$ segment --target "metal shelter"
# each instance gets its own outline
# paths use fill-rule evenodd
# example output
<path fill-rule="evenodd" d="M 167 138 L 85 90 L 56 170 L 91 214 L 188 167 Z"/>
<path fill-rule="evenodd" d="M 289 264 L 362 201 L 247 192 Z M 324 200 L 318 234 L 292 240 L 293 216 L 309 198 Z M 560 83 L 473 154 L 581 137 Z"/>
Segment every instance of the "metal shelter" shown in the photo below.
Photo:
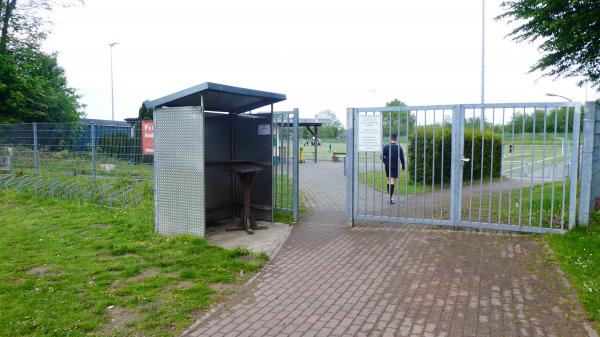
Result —
<path fill-rule="evenodd" d="M 273 104 L 285 100 L 286 96 L 281 94 L 242 88 L 208 82 L 144 103 L 146 109 L 154 110 L 155 150 L 154 162 L 155 228 L 158 233 L 169 235 L 183 233 L 204 236 L 207 219 L 239 217 L 243 210 L 244 198 L 242 185 L 229 168 L 233 165 L 246 163 L 263 169 L 255 175 L 251 186 L 252 212 L 256 219 L 272 221 L 275 208 L 273 186 Z M 271 114 L 250 114 L 246 112 L 271 105 Z"/>

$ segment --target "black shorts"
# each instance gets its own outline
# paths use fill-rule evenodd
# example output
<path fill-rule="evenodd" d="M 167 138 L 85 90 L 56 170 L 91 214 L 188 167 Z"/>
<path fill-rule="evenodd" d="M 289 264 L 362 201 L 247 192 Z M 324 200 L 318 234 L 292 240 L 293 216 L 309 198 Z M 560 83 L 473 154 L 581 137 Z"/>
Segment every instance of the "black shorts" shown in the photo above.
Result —
<path fill-rule="evenodd" d="M 388 165 L 383 165 L 385 166 L 386 176 L 389 177 L 394 178 L 398 178 L 399 168 L 398 166 L 391 166 L 391 171 Z"/>

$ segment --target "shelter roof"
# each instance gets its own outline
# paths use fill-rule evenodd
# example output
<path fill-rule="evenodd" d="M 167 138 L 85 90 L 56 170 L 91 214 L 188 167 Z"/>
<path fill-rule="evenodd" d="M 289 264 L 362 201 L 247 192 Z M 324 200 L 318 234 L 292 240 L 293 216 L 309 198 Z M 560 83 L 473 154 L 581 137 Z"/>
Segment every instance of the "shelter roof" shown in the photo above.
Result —
<path fill-rule="evenodd" d="M 299 121 L 299 127 L 306 127 L 317 126 L 317 127 L 321 126 L 326 123 L 330 122 L 330 119 L 312 119 L 300 118 Z M 294 122 L 290 121 L 289 123 L 285 121 L 283 122 L 277 122 L 278 125 L 282 127 L 292 127 Z"/>
<path fill-rule="evenodd" d="M 210 82 L 206 82 L 168 95 L 154 100 L 143 103 L 147 109 L 165 107 L 200 106 L 203 98 L 205 111 L 211 111 L 235 113 L 242 113 L 285 100 L 286 96 L 282 94 L 255 90 L 225 85 Z"/>

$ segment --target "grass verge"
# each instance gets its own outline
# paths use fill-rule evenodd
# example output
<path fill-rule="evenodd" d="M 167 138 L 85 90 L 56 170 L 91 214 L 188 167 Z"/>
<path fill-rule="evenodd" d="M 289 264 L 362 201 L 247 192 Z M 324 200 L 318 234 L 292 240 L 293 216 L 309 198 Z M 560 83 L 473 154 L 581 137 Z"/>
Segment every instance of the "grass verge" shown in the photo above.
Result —
<path fill-rule="evenodd" d="M 490 197 L 490 191 L 485 189 L 480 199 L 479 194 L 479 184 L 474 184 L 472 194 L 469 185 L 463 186 L 463 190 L 470 194 L 462 199 L 462 219 L 476 221 L 480 221 L 498 223 L 548 228 L 566 228 L 568 222 L 569 214 L 570 182 L 563 183 L 559 181 L 554 183 L 554 191 L 551 183 L 540 184 L 528 187 L 508 189 L 504 186 L 502 192 L 493 190 Z M 564 190 L 564 209 L 563 206 L 563 188 Z M 471 207 L 471 217 L 468 216 Z"/>
<path fill-rule="evenodd" d="M 278 175 L 277 178 L 276 184 L 273 188 L 275 197 L 275 208 L 282 208 L 293 209 L 293 183 L 291 178 L 286 175 Z M 275 209 L 273 217 L 274 218 L 274 222 L 292 224 L 293 222 L 293 216 L 292 211 Z M 304 204 L 299 190 L 299 207 L 298 211 L 300 216 L 305 211 Z"/>
<path fill-rule="evenodd" d="M 240 279 L 240 271 L 247 275 L 261 268 L 265 261 L 265 255 L 252 255 L 244 249 L 229 250 L 209 245 L 206 240 L 189 236 L 163 237 L 154 234 L 151 199 L 147 197 L 135 208 L 124 210 L 114 210 L 87 204 L 75 204 L 67 201 L 37 198 L 31 194 L 0 190 L 0 304 L 0 336 L 54 336 L 125 335 L 168 336 L 177 334 L 192 321 L 199 311 L 216 301 L 223 291 Z"/>
<path fill-rule="evenodd" d="M 593 320 L 596 331 L 600 331 L 600 212 L 596 212 L 593 216 L 589 229 L 581 228 L 570 231 L 563 235 L 551 235 L 545 236 L 545 239 L 562 269 L 577 292 L 580 301 L 583 305 L 590 319 Z"/>

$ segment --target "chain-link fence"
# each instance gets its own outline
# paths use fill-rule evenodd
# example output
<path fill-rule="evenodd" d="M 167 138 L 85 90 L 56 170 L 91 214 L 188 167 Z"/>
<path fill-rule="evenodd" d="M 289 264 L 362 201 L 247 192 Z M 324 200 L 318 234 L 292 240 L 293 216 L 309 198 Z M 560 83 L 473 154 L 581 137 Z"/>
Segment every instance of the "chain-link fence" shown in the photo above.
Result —
<path fill-rule="evenodd" d="M 77 123 L 41 123 L 19 124 L 0 124 L 0 174 L 10 174 L 34 176 L 39 175 L 46 177 L 88 177 L 94 180 L 105 178 L 120 178 L 136 181 L 152 181 L 152 155 L 144 155 L 142 147 L 143 130 L 139 121 L 130 124 L 123 122 L 85 120 Z"/>

